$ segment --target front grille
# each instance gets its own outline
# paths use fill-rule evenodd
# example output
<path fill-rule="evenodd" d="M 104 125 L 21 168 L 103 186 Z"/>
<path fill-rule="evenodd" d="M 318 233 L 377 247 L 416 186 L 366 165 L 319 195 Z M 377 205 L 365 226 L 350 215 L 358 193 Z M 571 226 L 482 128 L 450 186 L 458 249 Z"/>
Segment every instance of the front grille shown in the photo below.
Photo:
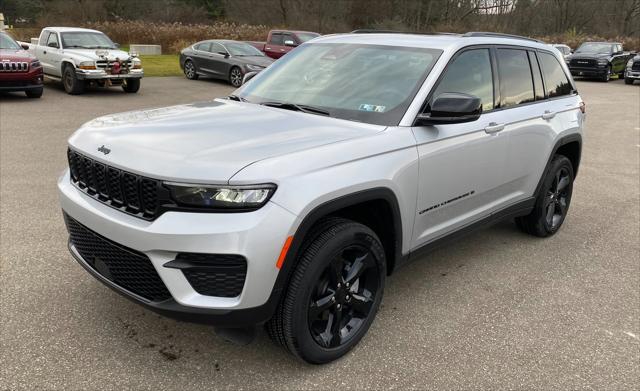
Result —
<path fill-rule="evenodd" d="M 151 301 L 163 301 L 172 297 L 148 257 L 141 253 L 118 244 L 90 230 L 65 213 L 64 218 L 70 237 L 70 241 L 81 256 L 90 266 L 104 277 L 121 287 L 135 294 Z"/>
<path fill-rule="evenodd" d="M 179 253 L 175 260 L 165 265 L 167 267 L 173 267 L 181 269 L 186 278 L 195 291 L 203 295 L 221 297 L 236 297 L 240 295 L 244 286 L 247 269 L 247 261 L 242 255 L 221 254 Z"/>
<path fill-rule="evenodd" d="M 159 213 L 161 199 L 166 200 L 170 199 L 168 190 L 163 187 L 161 181 L 144 177 L 115 168 L 96 161 L 70 149 L 68 149 L 68 158 L 72 182 L 82 191 L 103 203 L 127 213 L 149 220 L 154 219 Z"/>
<path fill-rule="evenodd" d="M 0 62 L 0 72 L 27 72 L 29 68 L 29 63 L 27 62 L 14 62 L 2 61 L 4 62 Z"/>
<path fill-rule="evenodd" d="M 594 68 L 598 66 L 597 60 L 591 59 L 573 59 L 569 62 L 571 67 L 584 68 Z"/>
<path fill-rule="evenodd" d="M 632 68 L 630 68 L 634 71 L 640 71 L 640 60 L 637 61 L 636 61 L 632 64 Z"/>
<path fill-rule="evenodd" d="M 98 60 L 97 62 L 96 60 L 96 67 L 99 69 L 111 70 L 115 61 L 102 60 Z M 128 61 L 121 61 L 121 69 L 124 70 L 129 69 L 133 66 L 133 62 L 130 60 L 126 60 Z"/>

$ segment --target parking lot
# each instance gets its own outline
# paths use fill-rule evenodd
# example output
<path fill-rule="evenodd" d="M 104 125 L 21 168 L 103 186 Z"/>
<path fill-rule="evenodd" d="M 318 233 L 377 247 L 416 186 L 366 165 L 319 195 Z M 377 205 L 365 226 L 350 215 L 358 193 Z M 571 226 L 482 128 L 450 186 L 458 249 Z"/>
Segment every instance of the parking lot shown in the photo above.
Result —
<path fill-rule="evenodd" d="M 66 166 L 66 138 L 85 121 L 107 113 L 207 100 L 233 91 L 226 83 L 211 81 L 189 81 L 183 78 L 146 78 L 139 94 L 124 94 L 120 89 L 92 90 L 82 96 L 67 96 L 59 85 L 48 84 L 41 100 L 28 100 L 21 94 L 0 96 L 0 258 L 0 389 L 299 389 L 303 388 L 340 389 L 370 388 L 513 389 L 552 388 L 639 389 L 640 379 L 640 86 L 627 86 L 620 79 L 608 83 L 581 81 L 577 85 L 587 105 L 588 122 L 582 160 L 569 214 L 560 233 L 544 241 L 521 233 L 508 221 L 465 238 L 405 267 L 388 280 L 381 309 L 371 329 L 360 344 L 344 358 L 326 366 L 310 366 L 297 361 L 270 342 L 264 331 L 249 346 L 236 346 L 217 337 L 211 327 L 177 322 L 146 311 L 100 284 L 72 259 L 66 248 L 67 238 L 56 193 L 56 179 Z"/>

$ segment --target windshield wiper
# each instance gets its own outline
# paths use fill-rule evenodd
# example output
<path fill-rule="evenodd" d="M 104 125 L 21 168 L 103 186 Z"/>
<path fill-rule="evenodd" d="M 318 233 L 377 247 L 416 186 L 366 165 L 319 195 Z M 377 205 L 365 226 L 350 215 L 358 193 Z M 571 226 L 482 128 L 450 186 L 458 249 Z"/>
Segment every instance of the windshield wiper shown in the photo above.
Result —
<path fill-rule="evenodd" d="M 259 104 L 266 106 L 279 108 L 287 110 L 305 112 L 303 113 L 318 114 L 327 116 L 331 116 L 329 112 L 325 110 L 311 106 L 291 103 L 281 102 L 263 102 Z"/>
<path fill-rule="evenodd" d="M 228 99 L 241 102 L 248 102 L 248 100 L 244 98 L 234 94 L 228 96 Z"/>

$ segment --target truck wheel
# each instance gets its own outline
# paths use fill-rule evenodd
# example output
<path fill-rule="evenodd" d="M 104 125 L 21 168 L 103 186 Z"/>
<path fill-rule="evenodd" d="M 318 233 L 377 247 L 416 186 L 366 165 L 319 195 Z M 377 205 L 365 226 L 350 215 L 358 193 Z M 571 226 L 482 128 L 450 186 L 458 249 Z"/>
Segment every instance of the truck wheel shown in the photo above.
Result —
<path fill-rule="evenodd" d="M 611 75 L 612 69 L 611 71 L 611 66 L 608 66 L 607 69 L 606 73 L 603 76 L 602 75 L 600 80 L 604 82 L 606 82 L 610 81 Z"/>
<path fill-rule="evenodd" d="M 341 357 L 353 348 L 367 332 L 375 317 L 383 295 L 386 272 L 386 263 L 384 250 L 376 234 L 364 225 L 341 218 L 331 218 L 318 223 L 320 228 L 303 243 L 301 256 L 274 316 L 266 325 L 269 334 L 275 342 L 285 346 L 293 354 L 304 361 L 315 364 L 327 363 Z"/>
<path fill-rule="evenodd" d="M 43 89 L 42 87 L 37 89 L 26 90 L 25 93 L 28 98 L 33 99 L 40 98 L 43 94 Z"/>
<path fill-rule="evenodd" d="M 633 84 L 634 80 L 634 79 L 629 78 L 625 78 L 625 80 L 624 78 L 625 84 L 629 85 Z"/>
<path fill-rule="evenodd" d="M 570 205 L 574 176 L 573 167 L 569 159 L 562 155 L 556 155 L 552 161 L 543 182 L 540 192 L 537 197 L 533 211 L 529 215 L 516 218 L 516 223 L 521 230 L 529 234 L 540 237 L 546 237 L 551 236 L 557 232 L 561 226 L 567 214 Z"/>
<path fill-rule="evenodd" d="M 85 84 L 84 81 L 77 79 L 74 67 L 70 65 L 66 65 L 63 72 L 63 85 L 65 90 L 68 94 L 75 95 L 83 93 L 85 88 Z"/>
<path fill-rule="evenodd" d="M 186 77 L 190 80 L 197 80 L 199 77 L 197 70 L 194 63 L 190 60 L 186 60 L 184 64 L 184 68 L 183 70 Z"/>
<path fill-rule="evenodd" d="M 229 81 L 232 86 L 236 87 L 236 88 L 241 86 L 242 85 L 243 75 L 241 70 L 237 67 L 233 67 L 230 71 L 229 77 Z"/>
<path fill-rule="evenodd" d="M 140 79 L 125 79 L 122 88 L 125 92 L 130 93 L 136 93 L 139 91 L 140 87 L 141 84 Z"/>

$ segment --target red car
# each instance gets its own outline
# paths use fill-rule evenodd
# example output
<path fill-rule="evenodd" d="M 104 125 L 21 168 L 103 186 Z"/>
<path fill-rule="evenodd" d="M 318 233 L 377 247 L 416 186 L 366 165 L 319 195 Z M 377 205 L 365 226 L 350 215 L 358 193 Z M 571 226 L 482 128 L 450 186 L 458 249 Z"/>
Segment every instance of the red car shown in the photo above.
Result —
<path fill-rule="evenodd" d="M 320 34 L 314 32 L 282 30 L 271 30 L 268 35 L 267 42 L 259 42 L 253 41 L 247 42 L 266 54 L 269 57 L 276 59 L 281 57 L 297 46 L 307 41 L 320 36 Z"/>
<path fill-rule="evenodd" d="M 17 43 L 14 39 L 4 32 L 0 32 L 0 92 L 5 92 L 24 91 L 29 98 L 40 98 L 43 93 L 43 69 L 39 61 L 31 54 L 27 51 L 28 47 L 24 47 Z"/>

